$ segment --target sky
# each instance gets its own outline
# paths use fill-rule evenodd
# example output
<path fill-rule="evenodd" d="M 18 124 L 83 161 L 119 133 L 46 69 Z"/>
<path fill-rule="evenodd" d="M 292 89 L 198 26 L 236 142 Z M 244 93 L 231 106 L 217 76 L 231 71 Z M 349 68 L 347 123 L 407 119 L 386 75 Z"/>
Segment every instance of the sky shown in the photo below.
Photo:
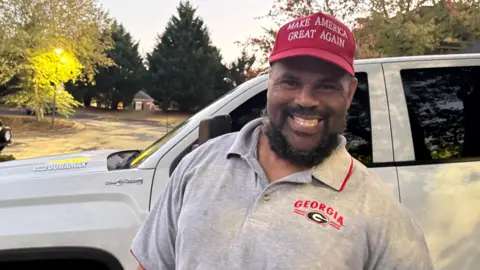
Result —
<path fill-rule="evenodd" d="M 233 43 L 236 41 L 243 41 L 250 36 L 257 36 L 262 33 L 262 26 L 268 25 L 268 21 L 254 18 L 267 14 L 273 3 L 274 0 L 190 0 L 190 3 L 197 8 L 197 15 L 203 19 L 209 30 L 210 36 L 214 45 L 220 49 L 225 63 L 231 62 L 236 59 L 240 54 L 241 48 Z M 152 50 L 158 34 L 163 32 L 171 16 L 176 13 L 176 8 L 181 0 L 100 0 L 102 6 L 115 18 L 125 26 L 135 40 L 139 41 L 139 52 L 143 56 Z"/>

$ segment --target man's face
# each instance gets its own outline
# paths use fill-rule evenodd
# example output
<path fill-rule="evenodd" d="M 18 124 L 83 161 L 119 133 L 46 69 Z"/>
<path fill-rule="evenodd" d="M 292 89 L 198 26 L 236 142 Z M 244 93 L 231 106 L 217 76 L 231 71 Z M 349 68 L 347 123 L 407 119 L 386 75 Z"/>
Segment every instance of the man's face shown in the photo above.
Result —
<path fill-rule="evenodd" d="M 267 120 L 265 132 L 269 139 L 270 147 L 281 157 L 299 165 L 312 166 L 319 163 L 330 154 L 337 144 L 338 135 L 344 132 L 346 124 L 347 111 L 351 103 L 357 84 L 357 80 L 335 65 L 325 61 L 309 57 L 295 57 L 276 62 L 272 67 L 269 80 L 267 108 Z"/>

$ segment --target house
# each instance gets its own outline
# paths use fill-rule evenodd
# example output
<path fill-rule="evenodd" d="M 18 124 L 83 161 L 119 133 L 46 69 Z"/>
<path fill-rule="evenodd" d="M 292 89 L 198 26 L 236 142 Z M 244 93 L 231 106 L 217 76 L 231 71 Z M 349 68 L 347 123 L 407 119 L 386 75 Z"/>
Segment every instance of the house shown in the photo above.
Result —
<path fill-rule="evenodd" d="M 133 99 L 132 104 L 134 110 L 158 110 L 158 108 L 154 103 L 154 99 L 147 94 L 143 91 L 140 91 L 135 94 Z"/>

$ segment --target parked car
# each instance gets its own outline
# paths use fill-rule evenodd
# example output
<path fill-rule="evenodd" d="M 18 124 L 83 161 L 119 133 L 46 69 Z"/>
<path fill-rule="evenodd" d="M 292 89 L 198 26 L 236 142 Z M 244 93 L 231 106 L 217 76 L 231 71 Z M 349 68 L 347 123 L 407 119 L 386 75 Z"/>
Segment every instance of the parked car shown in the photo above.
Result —
<path fill-rule="evenodd" d="M 11 143 L 12 133 L 10 128 L 6 126 L 4 126 L 2 121 L 0 119 L 0 152 L 9 144 Z"/>
<path fill-rule="evenodd" d="M 424 230 L 436 268 L 446 270 L 477 269 L 480 264 L 480 211 L 476 207 L 480 202 L 480 131 L 478 123 L 480 116 L 480 53 L 451 55 L 406 57 L 360 60 L 355 61 L 356 75 L 359 81 L 349 115 L 346 133 L 350 153 L 361 161 L 390 187 L 393 195 L 412 212 Z M 40 263 L 54 264 L 65 269 L 135 269 L 137 263 L 129 251 L 131 242 L 152 206 L 164 190 L 170 175 L 183 157 L 206 139 L 199 136 L 199 125 L 204 120 L 215 116 L 230 115 L 231 126 L 221 132 L 237 132 L 249 121 L 259 116 L 266 103 L 268 74 L 263 74 L 238 86 L 178 126 L 144 150 L 101 150 L 5 162 L 0 165 L 0 262 L 8 261 L 14 266 L 23 266 L 22 261 L 30 260 L 32 265 L 23 269 L 40 269 Z"/>

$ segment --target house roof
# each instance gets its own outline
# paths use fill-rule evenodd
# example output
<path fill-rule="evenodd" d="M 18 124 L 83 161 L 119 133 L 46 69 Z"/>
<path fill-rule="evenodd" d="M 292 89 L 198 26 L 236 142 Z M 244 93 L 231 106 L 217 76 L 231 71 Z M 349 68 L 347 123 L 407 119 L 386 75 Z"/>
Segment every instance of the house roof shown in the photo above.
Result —
<path fill-rule="evenodd" d="M 140 91 L 135 94 L 133 99 L 136 100 L 144 100 L 153 101 L 155 100 L 143 91 Z"/>

